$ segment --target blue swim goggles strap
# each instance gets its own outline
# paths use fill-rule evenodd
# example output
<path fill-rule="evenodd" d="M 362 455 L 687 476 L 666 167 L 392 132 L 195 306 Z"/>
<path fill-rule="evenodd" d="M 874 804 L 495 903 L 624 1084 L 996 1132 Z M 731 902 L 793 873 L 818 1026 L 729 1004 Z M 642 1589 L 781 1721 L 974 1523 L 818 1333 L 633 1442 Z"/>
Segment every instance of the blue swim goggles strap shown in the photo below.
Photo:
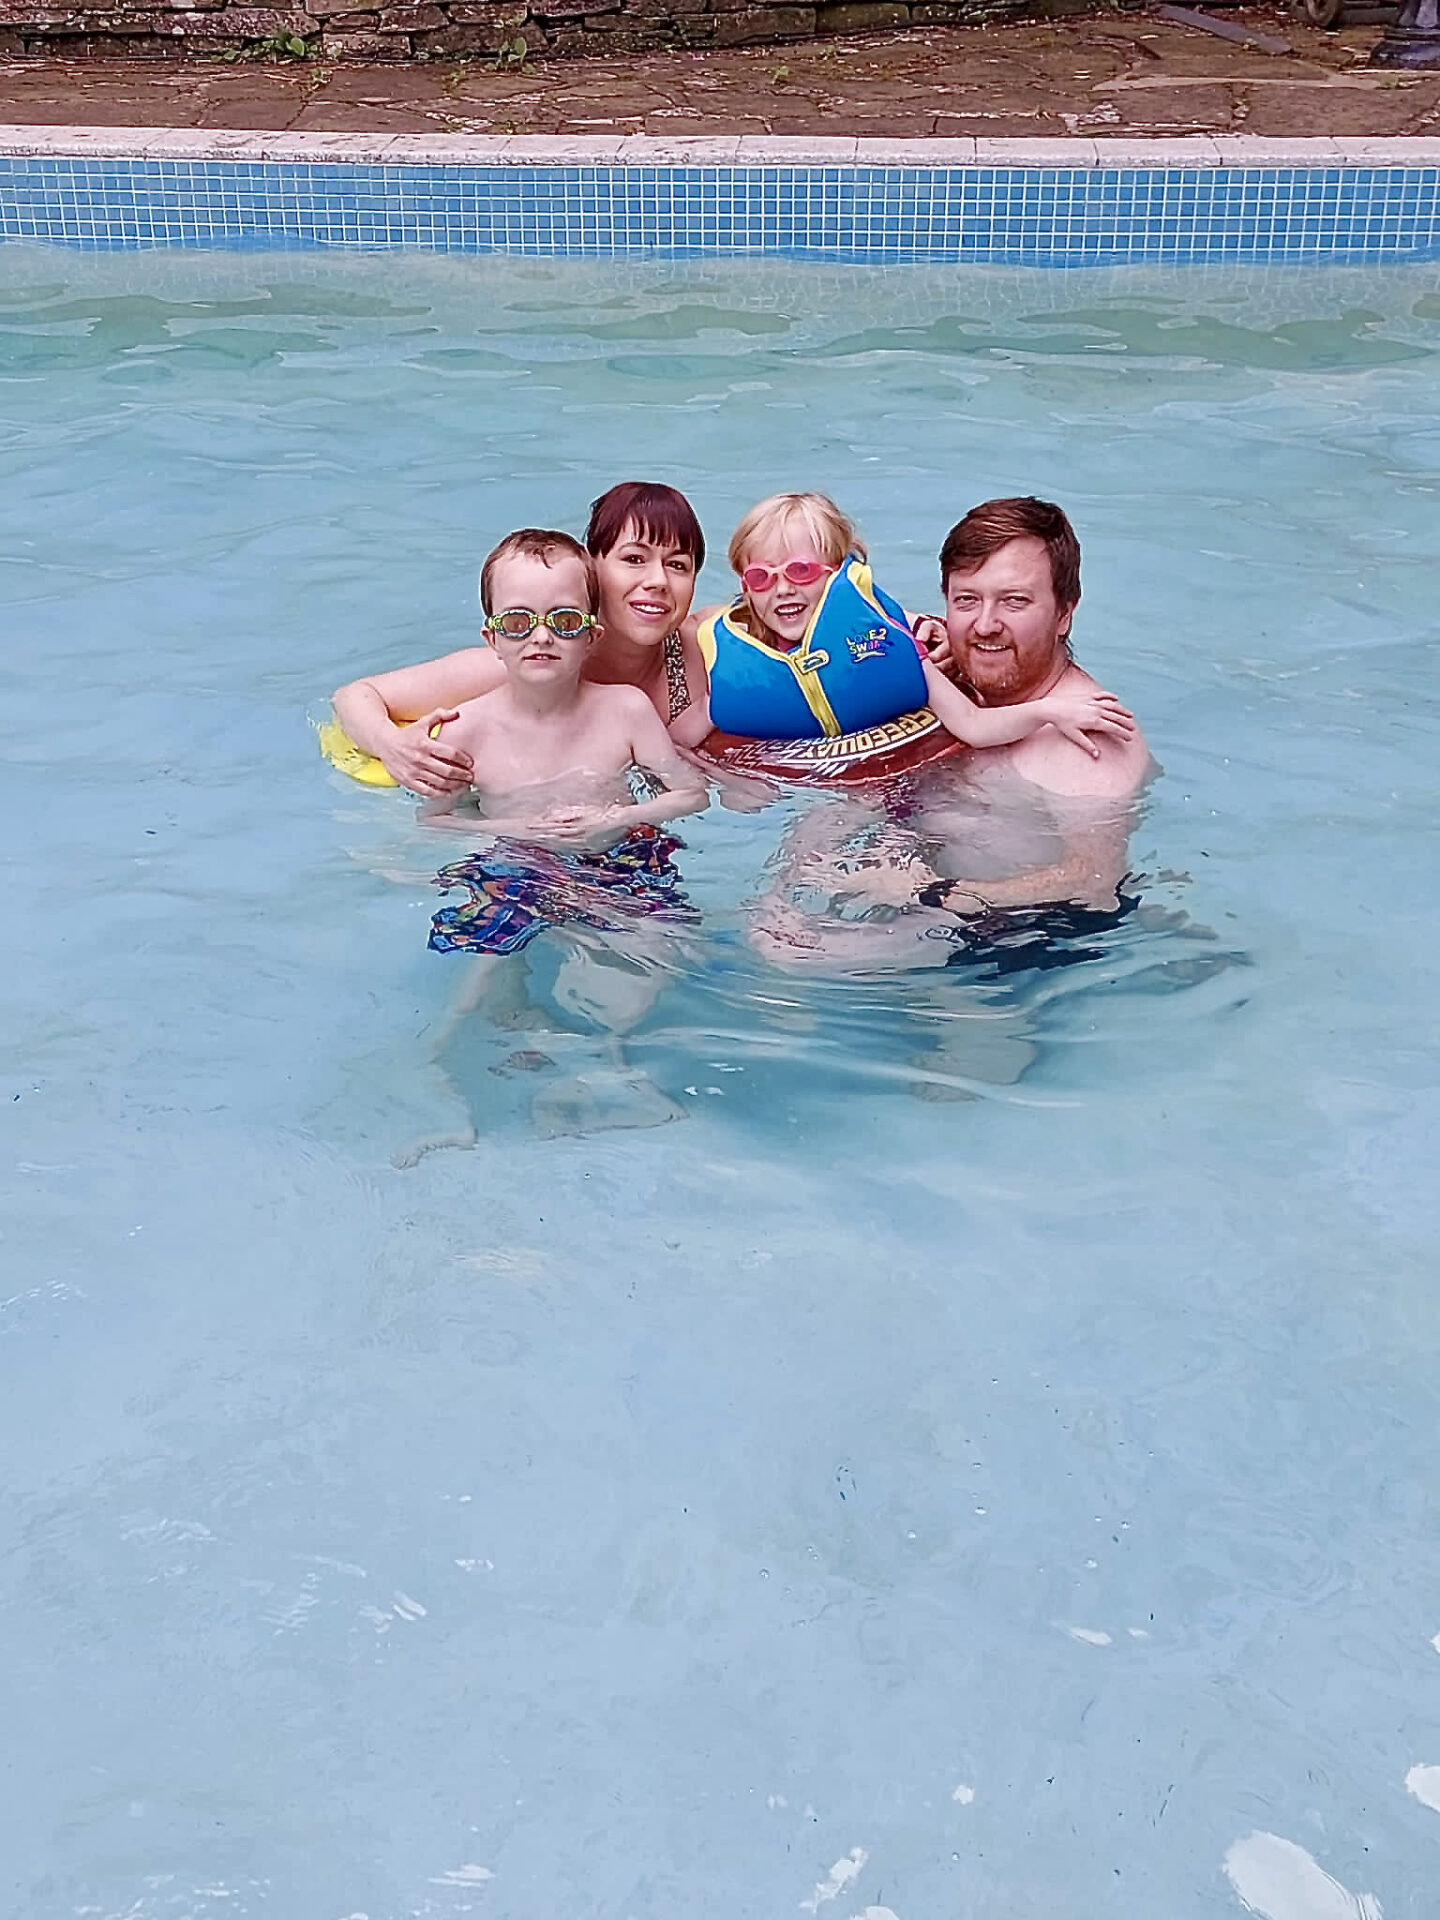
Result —
<path fill-rule="evenodd" d="M 541 616 L 526 608 L 511 608 L 496 611 L 485 616 L 483 626 L 487 633 L 519 640 L 528 638 L 538 625 L 544 625 L 555 637 L 566 638 L 578 637 L 596 625 L 595 615 L 578 608 L 556 608 Z"/>

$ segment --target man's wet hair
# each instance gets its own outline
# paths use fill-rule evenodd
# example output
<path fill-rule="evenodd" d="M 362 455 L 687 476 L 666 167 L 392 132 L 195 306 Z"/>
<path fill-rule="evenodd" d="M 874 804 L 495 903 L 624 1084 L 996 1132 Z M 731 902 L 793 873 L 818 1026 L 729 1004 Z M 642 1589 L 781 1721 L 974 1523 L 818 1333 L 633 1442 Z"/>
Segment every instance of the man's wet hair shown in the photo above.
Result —
<path fill-rule="evenodd" d="M 1038 538 L 1046 547 L 1055 599 L 1062 610 L 1075 607 L 1081 598 L 1079 542 L 1069 518 L 1059 506 L 1031 495 L 990 500 L 971 509 L 946 535 L 939 557 L 942 591 L 947 593 L 952 573 L 969 574 L 1011 540 L 1024 537 Z"/>
<path fill-rule="evenodd" d="M 593 502 L 584 542 L 592 556 L 604 557 L 623 541 L 630 527 L 642 539 L 661 547 L 674 547 L 692 558 L 698 573 L 707 555 L 704 535 L 694 510 L 684 493 L 665 484 L 633 481 L 614 485 Z"/>
<path fill-rule="evenodd" d="M 598 588 L 593 558 L 589 552 L 569 534 L 556 530 L 525 528 L 508 533 L 485 558 L 480 577 L 480 600 L 486 615 L 495 611 L 492 600 L 493 576 L 498 564 L 512 558 L 538 559 L 549 568 L 559 560 L 569 558 L 580 562 L 586 582 L 586 611 L 595 613 L 598 605 Z"/>

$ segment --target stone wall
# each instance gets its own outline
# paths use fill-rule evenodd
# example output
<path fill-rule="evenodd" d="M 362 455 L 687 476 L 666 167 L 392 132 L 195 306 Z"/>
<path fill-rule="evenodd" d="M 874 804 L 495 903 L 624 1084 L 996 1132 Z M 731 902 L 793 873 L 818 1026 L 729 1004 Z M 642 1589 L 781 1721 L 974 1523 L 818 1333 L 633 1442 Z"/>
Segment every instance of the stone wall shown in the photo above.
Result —
<path fill-rule="evenodd" d="M 406 0 L 385 5 L 376 0 L 307 0 L 303 8 L 262 8 L 216 0 L 47 0 L 0 0 L 0 56 L 19 57 L 58 53 L 187 55 L 265 49 L 281 55 L 372 60 L 400 60 L 476 56 L 516 65 L 524 58 L 615 53 L 651 48 L 725 47 L 975 20 L 1021 9 L 993 0 L 820 0 L 819 4 L 755 4 L 753 0 L 541 0 L 536 4 L 491 4 L 484 0 Z"/>

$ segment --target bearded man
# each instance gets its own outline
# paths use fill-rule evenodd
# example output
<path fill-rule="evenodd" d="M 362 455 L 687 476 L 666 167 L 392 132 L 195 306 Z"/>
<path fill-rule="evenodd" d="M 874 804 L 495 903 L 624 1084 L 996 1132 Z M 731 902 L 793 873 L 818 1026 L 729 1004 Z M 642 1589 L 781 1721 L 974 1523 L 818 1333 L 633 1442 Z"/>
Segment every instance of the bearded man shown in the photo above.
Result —
<path fill-rule="evenodd" d="M 1136 797 L 1154 766 L 1139 729 L 1127 738 L 1093 736 L 1084 747 L 1045 727 L 1014 745 L 963 752 L 911 777 L 900 807 L 885 793 L 816 807 L 791 834 L 775 882 L 756 905 L 750 932 L 755 947 L 780 965 L 910 969 L 972 960 L 1005 971 L 1090 956 L 1077 942 L 1114 924 L 1134 902 L 1121 896 Z M 1071 654 L 1070 632 L 1080 597 L 1080 548 L 1068 516 L 1055 504 L 1023 496 L 989 501 L 971 510 L 947 534 L 939 556 L 946 615 L 917 622 L 917 635 L 934 660 L 984 706 L 1036 701 L 1062 686 L 1099 691 Z M 816 915 L 816 894 L 830 903 Z"/>
<path fill-rule="evenodd" d="M 1125 739 L 1094 736 L 1089 752 L 1048 727 L 1011 746 L 972 752 L 945 764 L 925 782 L 917 828 L 940 842 L 937 882 L 923 889 L 922 900 L 964 918 L 1010 909 L 1068 905 L 1097 912 L 1116 911 L 1135 799 L 1154 766 L 1140 731 Z M 985 706 L 1010 706 L 1039 699 L 1059 688 L 1095 689 L 1096 683 L 1073 658 L 1069 636 L 1080 597 L 1080 549 L 1070 520 L 1055 504 L 1024 496 L 990 501 L 973 509 L 947 533 L 940 555 L 945 621 L 925 623 L 933 659 Z"/>

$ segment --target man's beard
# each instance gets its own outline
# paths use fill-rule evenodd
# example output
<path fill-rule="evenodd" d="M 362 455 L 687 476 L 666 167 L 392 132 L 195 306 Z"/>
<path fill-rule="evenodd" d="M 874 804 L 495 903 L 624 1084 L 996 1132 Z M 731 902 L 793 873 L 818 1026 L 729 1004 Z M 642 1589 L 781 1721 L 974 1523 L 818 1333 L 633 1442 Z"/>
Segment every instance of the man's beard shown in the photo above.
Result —
<path fill-rule="evenodd" d="M 1002 704 L 1024 693 L 1025 680 L 1015 653 L 1007 648 L 1002 652 L 980 653 L 973 649 L 968 649 L 962 677 L 981 700 L 991 704 Z"/>
<path fill-rule="evenodd" d="M 1013 647 L 987 652 L 971 647 L 967 648 L 960 679 L 984 705 L 1016 704 L 1039 696 L 1050 689 L 1070 662 L 1068 639 L 1062 635 L 1057 637 L 1042 669 L 1028 671 Z"/>

